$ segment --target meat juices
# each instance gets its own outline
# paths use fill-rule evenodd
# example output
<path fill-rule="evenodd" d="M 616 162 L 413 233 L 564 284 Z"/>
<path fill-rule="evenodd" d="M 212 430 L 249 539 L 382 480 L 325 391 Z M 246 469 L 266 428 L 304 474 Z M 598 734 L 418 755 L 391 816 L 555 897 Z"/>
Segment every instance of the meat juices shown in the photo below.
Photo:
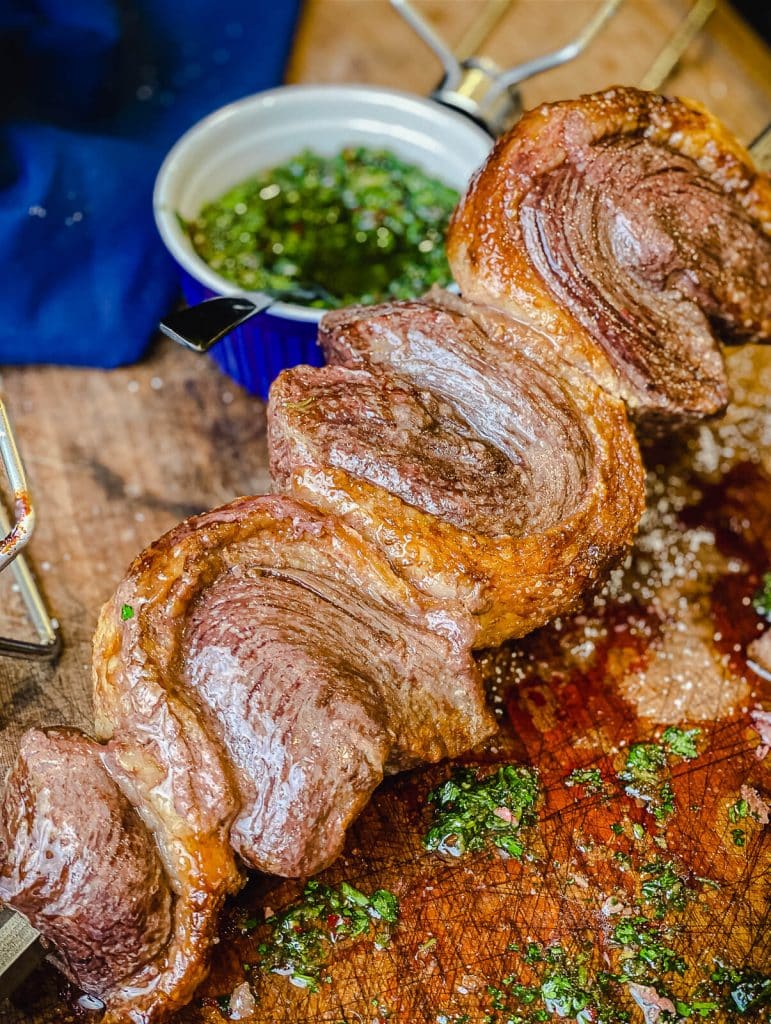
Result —
<path fill-rule="evenodd" d="M 25 914 L 53 945 L 56 964 L 71 980 L 102 998 L 156 956 L 170 938 L 172 897 L 153 837 L 102 765 L 100 745 L 73 730 L 30 730 L 23 736 L 19 757 L 7 781 L 0 818 L 0 899 Z"/>
<path fill-rule="evenodd" d="M 729 395 L 718 339 L 729 343 L 771 341 L 771 187 L 767 176 L 756 172 L 748 153 L 699 104 L 617 87 L 607 92 L 541 107 L 525 115 L 510 133 L 501 138 L 459 205 L 448 235 L 448 257 L 466 298 L 492 304 L 543 325 L 566 357 L 626 401 L 635 418 L 657 424 L 687 422 L 722 411 Z"/>

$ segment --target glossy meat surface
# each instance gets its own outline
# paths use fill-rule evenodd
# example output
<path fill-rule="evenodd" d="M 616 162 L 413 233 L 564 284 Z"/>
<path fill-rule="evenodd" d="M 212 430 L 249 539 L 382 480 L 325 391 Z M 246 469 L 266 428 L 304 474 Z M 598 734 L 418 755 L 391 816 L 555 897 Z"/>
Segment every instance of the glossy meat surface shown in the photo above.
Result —
<path fill-rule="evenodd" d="M 0 899 L 28 917 L 54 947 L 53 959 L 70 979 L 104 999 L 123 981 L 152 960 L 168 941 L 170 931 L 172 895 L 151 834 L 103 766 L 100 746 L 75 730 L 27 731 L 5 789 L 0 820 Z"/>
<path fill-rule="evenodd" d="M 448 238 L 448 255 L 465 296 L 530 318 L 550 333 L 567 359 L 591 373 L 605 387 L 623 397 L 639 419 L 682 422 L 721 411 L 729 395 L 718 342 L 767 341 L 771 340 L 771 189 L 767 176 L 756 172 L 746 151 L 700 106 L 631 89 L 620 89 L 544 106 L 529 113 L 498 143 L 458 208 Z"/>
<path fill-rule="evenodd" d="M 184 681 L 200 698 L 211 730 L 222 739 L 238 782 L 241 808 L 230 831 L 233 847 L 248 865 L 273 874 L 293 876 L 314 874 L 338 857 L 348 825 L 361 811 L 385 773 L 436 761 L 472 746 L 491 731 L 475 669 L 468 655 L 454 653 L 444 638 L 404 620 L 403 616 L 330 578 L 295 570 L 272 572 L 248 564 L 235 566 L 204 590 L 191 609 L 185 636 Z"/>
<path fill-rule="evenodd" d="M 179 525 L 139 557 L 103 612 L 96 641 L 95 694 L 100 734 L 118 751 L 112 766 L 134 780 L 136 799 L 158 823 L 157 830 L 182 892 L 196 893 L 207 912 L 184 920 L 178 908 L 179 928 L 196 927 L 202 955 L 210 938 L 199 922 L 213 916 L 223 895 L 233 883 L 230 843 L 245 862 L 273 873 L 293 875 L 314 873 L 337 855 L 346 829 L 386 771 L 455 754 L 488 736 L 495 726 L 485 708 L 480 679 L 468 650 L 471 628 L 453 608 L 423 598 L 390 570 L 386 562 L 340 521 L 284 497 L 245 498 Z"/>
<path fill-rule="evenodd" d="M 639 452 L 623 406 L 584 375 L 561 362 L 538 332 L 493 310 L 480 309 L 439 291 L 420 301 L 354 308 L 326 315 L 319 334 L 328 359 L 342 365 L 318 369 L 300 367 L 284 372 L 273 385 L 269 406 L 271 470 L 277 485 L 318 506 L 338 513 L 384 551 L 393 567 L 427 594 L 455 601 L 476 621 L 475 647 L 493 644 L 506 637 L 523 635 L 573 605 L 626 550 L 643 510 L 643 478 Z"/>

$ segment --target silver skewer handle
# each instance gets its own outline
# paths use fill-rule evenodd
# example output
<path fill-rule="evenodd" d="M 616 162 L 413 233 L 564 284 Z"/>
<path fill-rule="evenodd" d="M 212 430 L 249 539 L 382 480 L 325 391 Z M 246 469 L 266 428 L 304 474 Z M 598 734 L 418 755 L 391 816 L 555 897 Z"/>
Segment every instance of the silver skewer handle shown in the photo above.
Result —
<path fill-rule="evenodd" d="M 686 16 L 666 42 L 664 46 L 640 81 L 639 87 L 644 90 L 659 91 L 671 75 L 688 47 L 704 27 L 716 8 L 717 0 L 696 0 Z"/>
<path fill-rule="evenodd" d="M 0 398 L 0 460 L 4 468 L 13 498 L 14 520 L 9 519 L 4 504 L 0 498 L 0 572 L 9 565 L 11 573 L 28 615 L 38 635 L 38 642 L 0 636 L 0 655 L 54 661 L 61 651 L 61 638 L 57 622 L 51 619 L 33 576 L 21 551 L 31 538 L 35 524 L 35 513 L 23 465 L 4 404 Z"/>
<path fill-rule="evenodd" d="M 518 86 L 526 80 L 575 59 L 587 48 L 624 0 L 602 0 L 592 16 L 575 37 L 558 49 L 508 69 L 501 69 L 489 57 L 465 56 L 461 60 L 412 5 L 410 0 L 390 0 L 393 6 L 439 59 L 444 70 L 444 80 L 433 93 L 432 98 L 471 117 L 483 126 L 494 136 L 504 131 L 520 116 L 523 109 Z M 482 29 L 488 32 L 508 6 L 499 2 L 484 9 Z"/>
<path fill-rule="evenodd" d="M 28 542 L 34 529 L 35 515 L 25 476 L 24 470 L 4 404 L 0 398 L 0 455 L 13 496 L 14 520 L 10 530 L 0 540 L 0 571 L 15 558 Z"/>

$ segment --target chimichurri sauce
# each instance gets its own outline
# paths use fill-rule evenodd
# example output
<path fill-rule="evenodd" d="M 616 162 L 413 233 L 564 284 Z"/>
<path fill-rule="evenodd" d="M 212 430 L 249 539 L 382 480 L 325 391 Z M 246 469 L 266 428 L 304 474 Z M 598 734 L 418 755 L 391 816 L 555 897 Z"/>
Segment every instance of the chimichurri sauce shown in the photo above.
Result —
<path fill-rule="evenodd" d="M 249 291 L 291 291 L 298 288 L 311 293 L 303 304 L 322 308 L 417 297 L 434 284 L 445 285 L 452 281 L 444 250 L 444 235 L 459 193 L 387 151 L 348 147 L 332 158 L 304 151 L 284 164 L 246 180 L 206 206 L 185 227 L 197 252 L 215 271 Z"/>

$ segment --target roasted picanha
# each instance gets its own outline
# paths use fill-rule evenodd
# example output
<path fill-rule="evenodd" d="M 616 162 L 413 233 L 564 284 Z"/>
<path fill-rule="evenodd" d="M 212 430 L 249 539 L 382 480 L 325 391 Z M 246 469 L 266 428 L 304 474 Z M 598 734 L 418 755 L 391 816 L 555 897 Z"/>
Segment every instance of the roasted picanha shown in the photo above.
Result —
<path fill-rule="evenodd" d="M 715 413 L 727 402 L 724 369 L 713 331 L 731 340 L 767 341 L 771 332 L 771 188 L 739 145 L 699 107 L 631 90 L 619 90 L 533 111 L 496 145 L 455 216 L 448 251 L 465 299 L 434 292 L 422 300 L 329 313 L 320 330 L 329 366 L 289 370 L 276 381 L 269 408 L 273 477 L 281 495 L 245 498 L 182 524 L 140 555 L 102 612 L 93 650 L 97 742 L 62 730 L 28 733 L 5 792 L 0 830 L 0 898 L 28 916 L 50 943 L 53 958 L 75 983 L 106 1003 L 108 1023 L 161 1021 L 187 1002 L 206 973 L 222 901 L 242 885 L 244 866 L 286 876 L 306 876 L 329 864 L 340 851 L 346 829 L 386 773 L 461 754 L 493 731 L 472 649 L 524 634 L 576 605 L 627 549 L 643 510 L 643 467 L 627 413 L 659 426 Z"/>

